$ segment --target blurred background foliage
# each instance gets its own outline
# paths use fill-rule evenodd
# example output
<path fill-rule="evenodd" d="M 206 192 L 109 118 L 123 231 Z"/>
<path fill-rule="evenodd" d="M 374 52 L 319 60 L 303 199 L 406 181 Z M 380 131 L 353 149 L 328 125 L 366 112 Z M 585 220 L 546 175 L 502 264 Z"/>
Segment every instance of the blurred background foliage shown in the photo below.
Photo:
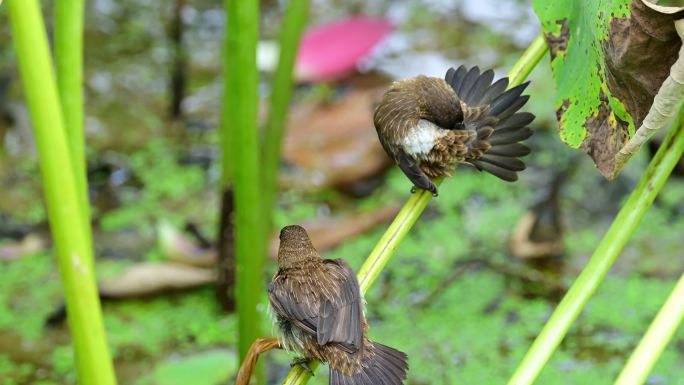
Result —
<path fill-rule="evenodd" d="M 527 170 L 516 184 L 507 184 L 463 166 L 441 189 L 366 298 L 372 338 L 410 354 L 409 384 L 500 383 L 506 380 L 548 317 L 566 286 L 574 279 L 646 165 L 650 154 L 644 150 L 615 182 L 604 181 L 588 158 L 560 143 L 553 113 L 553 83 L 546 58 L 531 75 L 529 110 L 537 115 Z M 211 249 L 216 226 L 220 178 L 218 124 L 221 101 L 221 43 L 225 22 L 222 4 L 212 1 L 95 0 L 87 2 L 85 49 L 86 130 L 88 167 L 98 274 L 101 282 L 143 262 L 171 259 L 169 249 L 185 247 L 190 238 L 192 257 Z M 36 158 L 7 24 L 0 23 L 0 252 L 0 385 L 74 384 L 73 360 L 66 325 L 44 326 L 62 302 L 56 262 L 52 256 Z M 540 30 L 528 2 L 486 0 L 356 1 L 312 0 L 309 25 L 313 26 L 354 15 L 383 16 L 393 23 L 394 31 L 355 72 L 341 80 L 296 86 L 293 106 L 331 106 L 375 87 L 385 87 L 390 78 L 424 74 L 441 76 L 447 67 L 464 63 L 505 73 Z M 684 267 L 681 248 L 684 229 L 684 180 L 672 176 L 601 288 L 539 379 L 542 384 L 607 384 L 613 379 Z M 236 319 L 220 309 L 209 287 L 131 298 L 104 298 L 104 318 L 120 384 L 229 384 L 237 368 Z M 285 157 L 274 223 L 277 227 L 314 220 L 331 222 L 329 233 L 348 233 L 336 219 L 360 213 L 371 215 L 405 200 L 410 186 L 399 170 L 385 165 L 345 175 L 342 181 L 320 186 L 315 176 L 337 170 L 303 171 L 300 157 Z M 562 245 L 561 254 L 532 259 L 521 258 L 512 239 L 527 214 L 560 219 L 562 227 L 549 230 Z M 323 255 L 330 258 L 345 258 L 357 269 L 382 234 L 382 225 L 341 239 Z M 660 359 L 648 384 L 684 384 L 684 333 L 680 332 Z M 261 39 L 275 40 L 285 2 L 266 0 L 261 1 Z M 275 350 L 264 357 L 268 384 L 277 384 L 289 370 L 290 355 Z M 181 70 L 186 81 L 180 102 L 180 114 L 173 114 L 173 75 L 179 48 L 186 59 Z M 361 113 L 369 121 L 373 104 L 341 114 L 352 122 L 329 118 L 330 131 L 346 131 Z M 262 101 L 269 96 L 270 72 L 264 70 L 260 87 Z M 175 14 L 180 16 L 182 46 L 170 33 Z M 288 129 L 312 124 L 295 113 Z M 360 166 L 372 164 L 372 159 L 350 154 Z M 311 383 L 326 384 L 326 371 L 321 370 Z M 44 1 L 46 20 L 52 20 L 52 2 Z M 159 235 L 168 227 L 176 229 L 170 240 Z M 291 152 L 308 151 L 293 141 Z M 330 153 L 344 158 L 345 152 L 333 147 Z M 276 266 L 269 260 L 266 281 Z M 0 19 L 6 20 L 5 8 L 0 7 Z M 266 316 L 262 330 L 271 330 Z"/>

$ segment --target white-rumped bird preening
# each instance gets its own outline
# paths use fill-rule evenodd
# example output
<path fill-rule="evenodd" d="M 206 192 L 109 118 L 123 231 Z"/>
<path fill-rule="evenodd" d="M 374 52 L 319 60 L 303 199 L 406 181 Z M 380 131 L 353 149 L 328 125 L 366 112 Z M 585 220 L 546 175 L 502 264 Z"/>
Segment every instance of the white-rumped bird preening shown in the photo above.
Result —
<path fill-rule="evenodd" d="M 457 163 L 464 163 L 472 165 L 481 171 L 486 171 L 506 181 L 517 181 L 517 172 L 525 169 L 525 164 L 518 158 L 528 154 L 531 150 L 520 142 L 530 137 L 532 132 L 528 125 L 533 121 L 534 115 L 527 112 L 517 112 L 530 97 L 521 95 L 529 83 L 524 83 L 508 90 L 508 78 L 503 78 L 493 83 L 494 73 L 490 70 L 480 73 L 478 66 L 468 70 L 462 65 L 456 70 L 449 68 L 444 79 L 433 77 L 419 76 L 394 82 L 385 94 L 374 112 L 374 122 L 380 142 L 385 150 L 417 188 L 425 189 L 437 195 L 437 188 L 431 179 L 450 175 Z"/>

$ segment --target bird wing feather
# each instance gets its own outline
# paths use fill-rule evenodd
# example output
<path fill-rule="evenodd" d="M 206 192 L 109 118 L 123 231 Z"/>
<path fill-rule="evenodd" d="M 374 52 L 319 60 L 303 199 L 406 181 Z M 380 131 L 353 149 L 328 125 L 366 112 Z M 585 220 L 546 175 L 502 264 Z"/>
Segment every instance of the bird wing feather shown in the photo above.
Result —
<path fill-rule="evenodd" d="M 359 286 L 355 273 L 344 260 L 339 259 L 335 260 L 323 260 L 329 275 L 338 286 L 331 296 L 327 296 L 322 300 L 317 327 L 317 341 L 321 345 L 331 342 L 336 342 L 354 351 L 361 349 L 363 338 L 363 318 L 362 303 Z"/>
<path fill-rule="evenodd" d="M 269 299 L 275 311 L 282 316 L 289 320 L 292 324 L 310 335 L 315 336 L 319 345 L 334 343 L 349 353 L 354 353 L 362 347 L 363 339 L 363 318 L 362 303 L 357 279 L 353 271 L 344 260 L 324 260 L 325 271 L 317 272 L 318 276 L 294 280 L 290 277 L 278 276 L 273 280 L 269 288 Z M 296 293 L 306 293 L 303 299 L 297 298 Z M 309 287 L 309 284 L 316 284 L 317 288 Z"/>
<path fill-rule="evenodd" d="M 414 158 L 408 155 L 403 150 L 399 152 L 398 161 L 399 166 L 402 171 L 416 187 L 427 190 L 435 194 L 437 191 L 437 187 L 430 179 L 420 168 L 418 164 Z"/>
<path fill-rule="evenodd" d="M 524 112 L 517 112 L 527 101 L 529 97 L 522 94 L 529 83 L 524 83 L 506 90 L 509 83 L 508 79 L 504 78 L 492 83 L 494 73 L 490 70 L 480 73 L 479 67 L 474 67 L 467 71 L 463 65 L 456 70 L 450 69 L 444 79 L 452 88 L 460 100 L 463 117 L 463 129 L 476 132 L 464 144 L 469 148 L 464 160 L 480 170 L 488 172 L 504 180 L 512 181 L 517 179 L 517 173 L 525 168 L 524 162 L 516 158 L 527 155 L 530 151 L 528 147 L 517 142 L 527 139 L 533 132 L 526 126 L 534 119 L 534 115 Z"/>
<path fill-rule="evenodd" d="M 316 335 L 316 327 L 318 316 L 317 317 L 318 304 L 315 306 L 307 301 L 301 302 L 296 298 L 292 286 L 294 281 L 289 279 L 284 275 L 280 275 L 275 277 L 269 287 L 269 300 L 272 306 L 277 313 L 291 322 L 297 327 L 308 334 Z"/>

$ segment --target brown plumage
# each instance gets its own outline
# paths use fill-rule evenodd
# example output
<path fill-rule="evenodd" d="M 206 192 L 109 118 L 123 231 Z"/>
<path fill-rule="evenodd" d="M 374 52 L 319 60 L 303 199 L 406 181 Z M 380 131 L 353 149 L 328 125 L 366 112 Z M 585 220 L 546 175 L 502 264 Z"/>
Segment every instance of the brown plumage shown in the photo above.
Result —
<path fill-rule="evenodd" d="M 402 385 L 408 368 L 407 355 L 387 346 L 371 341 L 367 337 L 367 325 L 363 312 L 363 302 L 355 274 L 345 261 L 340 259 L 322 259 L 312 245 L 307 233 L 302 227 L 294 225 L 281 229 L 278 259 L 279 268 L 269 287 L 269 298 L 275 323 L 280 332 L 281 343 L 285 348 L 302 354 L 305 358 L 318 360 L 328 363 L 330 370 L 330 385 Z"/>
<path fill-rule="evenodd" d="M 533 113 L 517 112 L 528 100 L 529 96 L 520 96 L 529 83 L 514 87 L 507 91 L 508 78 L 503 78 L 491 84 L 495 73 L 490 70 L 481 73 L 477 66 L 467 71 L 463 65 L 456 70 L 448 69 L 445 79 L 421 76 L 394 82 L 374 112 L 374 123 L 382 146 L 417 188 L 427 189 L 437 195 L 437 189 L 431 178 L 449 176 L 457 163 L 471 164 L 481 171 L 486 171 L 506 181 L 517 181 L 517 172 L 525 169 L 525 164 L 518 158 L 529 154 L 529 148 L 519 142 L 528 138 L 533 133 L 527 126 L 534 118 Z"/>

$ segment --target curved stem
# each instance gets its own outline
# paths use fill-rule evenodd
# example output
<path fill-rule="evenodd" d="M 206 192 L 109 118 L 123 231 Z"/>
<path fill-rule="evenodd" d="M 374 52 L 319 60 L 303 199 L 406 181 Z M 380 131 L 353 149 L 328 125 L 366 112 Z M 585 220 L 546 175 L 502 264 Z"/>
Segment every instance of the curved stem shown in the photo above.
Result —
<path fill-rule="evenodd" d="M 420 190 L 410 196 L 408 200 L 384 234 L 359 271 L 358 276 L 361 292 L 365 293 L 370 287 L 394 253 L 397 247 L 412 227 L 432 198 L 432 194 L 424 190 Z M 509 88 L 521 84 L 538 63 L 547 51 L 547 47 L 540 35 L 527 49 L 509 73 Z M 301 385 L 306 383 L 311 376 L 305 369 L 298 365 L 290 371 L 282 385 Z M 440 184 L 442 180 L 436 180 L 435 184 Z M 314 370 L 313 362 L 310 366 Z"/>
<path fill-rule="evenodd" d="M 650 206 L 684 152 L 684 119 L 680 118 L 668 135 L 643 175 L 640 181 L 620 211 L 590 259 L 587 265 L 566 294 L 532 345 L 519 366 L 508 383 L 510 385 L 529 385 L 535 380 L 565 335 L 601 282 L 623 248 L 634 232 L 639 222 Z"/>
<path fill-rule="evenodd" d="M 249 385 L 252 375 L 252 373 L 256 365 L 258 359 L 261 354 L 276 348 L 281 348 L 277 338 L 260 338 L 253 342 L 240 367 L 235 381 L 235 385 Z"/>

